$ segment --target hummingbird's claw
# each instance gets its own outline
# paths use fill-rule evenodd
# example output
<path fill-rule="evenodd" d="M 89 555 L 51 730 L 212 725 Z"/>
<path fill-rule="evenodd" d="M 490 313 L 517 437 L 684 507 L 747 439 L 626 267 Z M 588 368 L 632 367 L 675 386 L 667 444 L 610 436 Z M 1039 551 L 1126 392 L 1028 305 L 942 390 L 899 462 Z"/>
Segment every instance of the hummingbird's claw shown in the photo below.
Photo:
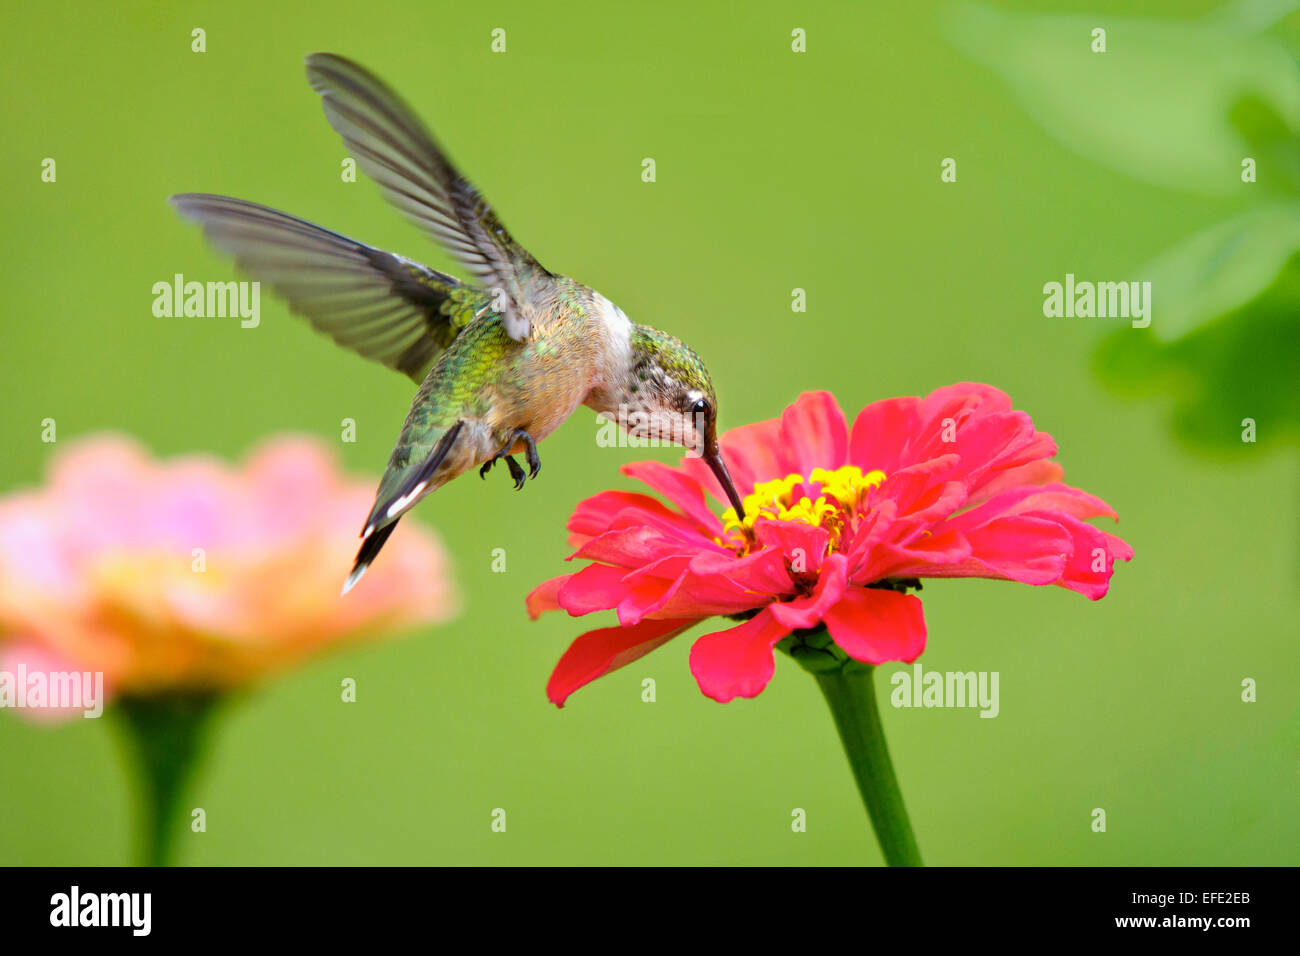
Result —
<path fill-rule="evenodd" d="M 537 452 L 536 445 L 531 436 L 524 432 L 519 433 L 526 444 L 526 457 L 529 467 L 529 478 L 535 478 L 540 471 L 541 465 L 540 459 Z"/>
<path fill-rule="evenodd" d="M 510 473 L 515 485 L 515 490 L 522 489 L 527 477 L 522 466 L 520 466 L 513 456 L 507 455 L 505 457 Z"/>
<path fill-rule="evenodd" d="M 480 467 L 479 474 L 484 479 L 498 459 L 505 458 L 517 491 L 522 488 L 527 479 L 536 477 L 540 470 L 541 465 L 534 440 L 525 430 L 518 429 L 511 434 L 505 446 Z M 529 468 L 527 474 L 524 470 L 509 452 L 518 442 L 524 442 L 526 458 Z"/>
<path fill-rule="evenodd" d="M 515 483 L 517 489 L 521 487 L 526 476 L 523 469 L 512 456 L 499 453 L 482 465 L 479 470 L 480 478 L 485 479 L 488 473 L 499 459 L 503 458 L 506 460 L 511 476 Z"/>

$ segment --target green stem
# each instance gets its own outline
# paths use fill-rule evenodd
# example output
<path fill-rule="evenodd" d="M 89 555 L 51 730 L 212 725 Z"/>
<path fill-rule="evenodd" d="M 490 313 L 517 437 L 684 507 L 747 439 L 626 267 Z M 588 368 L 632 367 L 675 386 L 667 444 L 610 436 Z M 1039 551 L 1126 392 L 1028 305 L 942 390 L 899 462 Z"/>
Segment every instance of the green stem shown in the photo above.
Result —
<path fill-rule="evenodd" d="M 829 705 L 859 790 L 888 866 L 923 866 L 886 745 L 874 688 L 874 667 L 850 661 L 839 668 L 812 670 Z"/>
<path fill-rule="evenodd" d="M 212 694 L 173 695 L 122 697 L 117 704 L 136 762 L 142 786 L 142 812 L 139 836 L 138 859 L 141 866 L 168 866 L 172 861 L 175 836 L 183 824 L 177 817 L 182 801 L 199 760 L 212 714 L 219 698 Z"/>

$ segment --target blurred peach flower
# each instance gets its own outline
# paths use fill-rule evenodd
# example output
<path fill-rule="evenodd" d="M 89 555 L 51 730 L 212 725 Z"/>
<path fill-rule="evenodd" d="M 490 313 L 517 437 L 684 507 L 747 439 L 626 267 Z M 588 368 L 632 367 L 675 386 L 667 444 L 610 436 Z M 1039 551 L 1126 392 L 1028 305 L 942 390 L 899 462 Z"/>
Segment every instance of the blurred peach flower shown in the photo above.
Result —
<path fill-rule="evenodd" d="M 102 672 L 108 692 L 133 696 L 220 691 L 258 680 L 326 649 L 400 629 L 442 621 L 456 613 L 457 601 L 446 556 L 434 533 L 408 522 L 394 535 L 385 558 L 345 600 L 338 593 L 356 547 L 356 516 L 369 510 L 374 481 L 348 479 L 323 441 L 304 437 L 277 437 L 259 446 L 237 468 L 203 454 L 156 461 L 132 438 L 109 434 L 80 439 L 54 454 L 45 488 L 0 497 L 0 670 L 61 669 Z"/>

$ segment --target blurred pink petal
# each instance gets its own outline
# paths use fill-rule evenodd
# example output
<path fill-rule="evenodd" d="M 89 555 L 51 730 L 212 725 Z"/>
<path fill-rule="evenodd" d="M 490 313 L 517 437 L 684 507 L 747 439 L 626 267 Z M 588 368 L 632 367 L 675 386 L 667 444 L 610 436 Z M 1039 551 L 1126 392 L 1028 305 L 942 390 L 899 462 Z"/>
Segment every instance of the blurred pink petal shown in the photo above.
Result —
<path fill-rule="evenodd" d="M 239 467 L 202 454 L 155 462 L 134 440 L 113 434 L 77 440 L 53 455 L 47 488 L 0 497 L 0 645 L 8 659 L 59 662 L 65 669 L 103 672 L 108 686 L 124 694 L 234 687 L 282 670 L 330 647 L 448 619 L 458 610 L 447 557 L 433 532 L 405 521 L 389 542 L 385 557 L 344 600 L 338 593 L 357 546 L 357 525 L 370 506 L 374 481 L 343 476 L 333 451 L 319 439 L 279 437 L 257 447 Z"/>

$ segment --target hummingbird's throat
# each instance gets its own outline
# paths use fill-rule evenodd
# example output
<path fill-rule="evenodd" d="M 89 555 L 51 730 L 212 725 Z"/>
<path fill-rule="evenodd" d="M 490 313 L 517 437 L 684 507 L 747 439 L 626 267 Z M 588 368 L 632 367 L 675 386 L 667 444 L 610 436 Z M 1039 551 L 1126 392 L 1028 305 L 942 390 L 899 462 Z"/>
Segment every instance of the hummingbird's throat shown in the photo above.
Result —
<path fill-rule="evenodd" d="M 724 536 L 719 543 L 732 548 L 739 546 L 748 551 L 754 539 L 753 528 L 757 522 L 768 520 L 801 522 L 827 530 L 830 536 L 828 551 L 836 550 L 845 533 L 855 528 L 858 517 L 868 511 L 870 492 L 886 480 L 884 471 L 874 470 L 864 473 L 856 466 L 844 466 L 834 470 L 814 469 L 808 478 L 792 473 L 783 478 L 756 484 L 752 493 L 744 498 L 744 518 L 738 518 L 734 506 L 723 512 Z"/>

